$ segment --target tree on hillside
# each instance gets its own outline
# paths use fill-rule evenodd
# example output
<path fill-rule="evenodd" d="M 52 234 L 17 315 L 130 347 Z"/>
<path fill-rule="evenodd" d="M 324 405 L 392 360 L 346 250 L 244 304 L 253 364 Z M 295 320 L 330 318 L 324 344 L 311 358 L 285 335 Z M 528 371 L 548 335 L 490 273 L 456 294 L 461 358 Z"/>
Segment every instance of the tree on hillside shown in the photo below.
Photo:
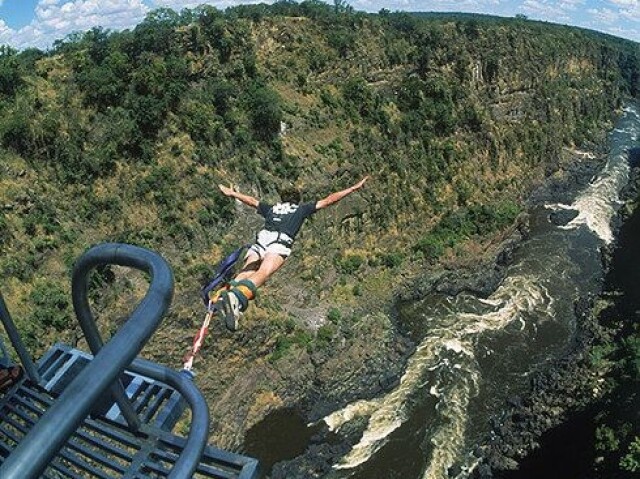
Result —
<path fill-rule="evenodd" d="M 247 91 L 247 100 L 251 121 L 251 125 L 258 138 L 265 140 L 270 140 L 276 137 L 279 132 L 282 119 L 281 101 L 277 93 L 264 85 L 254 84 Z"/>

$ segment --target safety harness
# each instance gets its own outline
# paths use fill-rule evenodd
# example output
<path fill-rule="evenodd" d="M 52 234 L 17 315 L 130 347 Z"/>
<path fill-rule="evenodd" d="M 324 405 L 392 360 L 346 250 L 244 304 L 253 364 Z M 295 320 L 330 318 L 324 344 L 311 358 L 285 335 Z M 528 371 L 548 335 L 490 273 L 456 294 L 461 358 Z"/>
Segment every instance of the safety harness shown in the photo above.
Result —
<path fill-rule="evenodd" d="M 266 231 L 277 234 L 276 238 L 265 245 L 259 241 L 259 231 L 256 235 L 256 239 L 254 245 L 260 248 L 265 251 L 273 244 L 280 244 L 288 248 L 291 248 L 295 240 L 285 233 L 276 231 L 266 230 L 261 231 Z"/>

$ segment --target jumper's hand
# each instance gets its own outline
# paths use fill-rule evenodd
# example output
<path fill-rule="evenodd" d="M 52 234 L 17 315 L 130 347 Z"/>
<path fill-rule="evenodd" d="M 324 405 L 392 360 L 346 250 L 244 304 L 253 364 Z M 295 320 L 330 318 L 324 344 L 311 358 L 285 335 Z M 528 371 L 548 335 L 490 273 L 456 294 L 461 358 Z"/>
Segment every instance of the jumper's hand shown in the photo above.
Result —
<path fill-rule="evenodd" d="M 218 186 L 221 191 L 225 196 L 232 197 L 233 195 L 234 191 L 232 188 L 224 186 L 225 185 L 219 184 Z"/>
<path fill-rule="evenodd" d="M 361 180 L 361 181 L 354 185 L 354 190 L 358 190 L 362 188 L 367 181 L 369 180 L 370 176 L 367 175 L 366 177 Z"/>

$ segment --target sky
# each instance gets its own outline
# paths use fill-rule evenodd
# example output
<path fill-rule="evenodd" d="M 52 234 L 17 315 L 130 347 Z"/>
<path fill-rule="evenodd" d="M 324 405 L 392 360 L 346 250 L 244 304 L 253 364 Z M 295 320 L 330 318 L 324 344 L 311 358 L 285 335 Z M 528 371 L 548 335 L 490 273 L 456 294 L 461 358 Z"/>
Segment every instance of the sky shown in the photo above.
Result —
<path fill-rule="evenodd" d="M 258 0 L 201 0 L 197 1 L 183 0 L 0 0 L 0 44 L 8 44 L 17 49 L 32 47 L 48 49 L 56 39 L 61 39 L 75 31 L 86 31 L 97 25 L 113 31 L 132 28 L 144 19 L 146 14 L 156 8 L 168 7 L 178 11 L 184 8 L 191 8 L 201 4 L 209 4 L 221 9 L 241 3 L 262 3 Z M 471 12 L 511 17 L 521 13 L 531 19 L 578 26 L 603 32 L 640 42 L 640 0 L 390 0 L 347 0 L 347 4 L 360 11 L 377 12 L 383 8 L 393 11 L 418 11 Z M 263 3 L 272 3 L 268 0 Z"/>

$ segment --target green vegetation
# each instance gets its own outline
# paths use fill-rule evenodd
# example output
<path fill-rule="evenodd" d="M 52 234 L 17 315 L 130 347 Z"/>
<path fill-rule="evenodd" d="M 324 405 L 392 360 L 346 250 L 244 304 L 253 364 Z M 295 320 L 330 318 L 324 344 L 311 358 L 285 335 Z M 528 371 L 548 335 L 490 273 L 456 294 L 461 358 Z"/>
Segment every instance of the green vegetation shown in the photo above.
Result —
<path fill-rule="evenodd" d="M 623 471 L 629 474 L 640 472 L 640 437 L 638 433 L 638 414 L 640 402 L 640 329 L 637 324 L 629 324 L 618 332 L 617 340 L 604 345 L 597 350 L 597 364 L 607 361 L 613 370 L 608 379 L 612 390 L 605 400 L 605 406 L 597 418 L 597 427 L 595 437 L 596 452 L 601 458 L 597 465 L 598 470 L 610 474 L 619 474 Z"/>
<path fill-rule="evenodd" d="M 11 233 L 6 219 L 3 214 L 0 213 L 0 251 L 4 244 L 8 242 L 11 238 Z"/>
<path fill-rule="evenodd" d="M 327 317 L 328 321 L 335 324 L 339 324 L 340 320 L 342 319 L 342 315 L 341 311 L 337 308 L 331 308 L 328 312 Z"/>
<path fill-rule="evenodd" d="M 341 1 L 329 6 L 316 0 L 295 3 L 287 0 L 270 5 L 245 5 L 221 11 L 208 5 L 179 13 L 159 8 L 134 29 L 114 33 L 98 28 L 57 41 L 50 51 L 0 49 L 0 269 L 5 297 L 36 358 L 62 335 L 73 336 L 68 290 L 72 263 L 88 246 L 105 241 L 123 241 L 156 249 L 173 265 L 177 282 L 172 312 L 145 351 L 177 365 L 189 344 L 175 344 L 192 333 L 200 279 L 225 252 L 251 240 L 254 226 L 248 214 L 217 192 L 217 183 L 231 183 L 270 202 L 281 186 L 293 184 L 302 188 L 305 200 L 319 198 L 368 174 L 373 177 L 367 188 L 308 222 L 285 275 L 274 278 L 264 299 L 245 319 L 249 325 L 260 313 L 261 343 L 274 348 L 243 354 L 242 346 L 222 337 L 211 357 L 268 357 L 271 364 L 298 349 L 330 351 L 339 340 L 362 334 L 337 303 L 326 324 L 313 334 L 303 327 L 273 327 L 282 305 L 300 300 L 286 288 L 303 283 L 307 302 L 363 301 L 372 290 L 390 296 L 389 269 L 425 267 L 446 253 L 463 254 L 465 247 L 512 226 L 530 189 L 556 168 L 566 150 L 596 145 L 626 98 L 639 95 L 640 54 L 636 44 L 582 30 L 515 19 L 428 17 L 383 11 L 376 15 L 357 12 Z M 108 303 L 109 294 L 92 296 L 105 331 L 120 323 L 142 293 L 144 281 L 122 281 L 125 274 L 116 269 L 109 281 L 125 297 Z M 215 367 L 200 377 L 214 382 Z M 624 465 L 632 468 L 635 450 Z"/>
<path fill-rule="evenodd" d="M 635 436 L 633 440 L 629 445 L 627 449 L 625 454 L 620 461 L 620 465 L 621 469 L 630 472 L 636 473 L 640 471 L 640 436 Z"/>
<path fill-rule="evenodd" d="M 356 273 L 364 263 L 364 259 L 361 255 L 355 254 L 347 254 L 336 259 L 336 267 L 339 272 L 346 275 L 351 275 Z"/>
<path fill-rule="evenodd" d="M 592 371 L 602 377 L 602 381 L 598 386 L 604 394 L 595 418 L 596 429 L 594 440 L 596 456 L 593 463 L 598 477 L 636 477 L 640 469 L 640 326 L 638 322 L 639 304 L 636 292 L 638 277 L 634 270 L 626 270 L 627 265 L 634 263 L 637 258 L 632 247 L 627 246 L 614 252 L 613 261 L 614 270 L 607 283 L 610 290 L 603 294 L 609 295 L 608 307 L 599 311 L 599 323 L 611 331 L 601 343 L 593 346 L 589 356 Z M 628 199 L 624 213 L 627 220 L 621 231 L 620 245 L 629 244 L 635 239 L 638 210 L 638 197 Z M 637 187 L 638 180 L 633 174 L 631 183 Z"/>
<path fill-rule="evenodd" d="M 71 308 L 69 292 L 58 285 L 44 279 L 38 279 L 35 282 L 29 298 L 31 304 L 32 310 L 28 317 L 26 322 L 27 328 L 24 332 L 26 345 L 32 347 L 37 347 L 42 345 L 42 337 L 41 330 L 47 331 L 52 329 L 59 334 L 67 329 L 72 325 L 71 314 Z"/>
<path fill-rule="evenodd" d="M 420 252 L 430 259 L 437 259 L 443 254 L 446 248 L 451 248 L 472 237 L 486 235 L 503 228 L 513 223 L 520 210 L 519 206 L 512 202 L 506 202 L 495 205 L 479 205 L 460 209 L 447 215 L 426 235 L 422 237 L 414 247 L 416 251 Z"/>
<path fill-rule="evenodd" d="M 287 355 L 293 347 L 306 348 L 313 344 L 313 337 L 308 332 L 300 330 L 295 330 L 290 334 L 282 336 L 278 336 L 276 340 L 274 349 L 269 357 L 269 361 L 273 363 Z"/>

